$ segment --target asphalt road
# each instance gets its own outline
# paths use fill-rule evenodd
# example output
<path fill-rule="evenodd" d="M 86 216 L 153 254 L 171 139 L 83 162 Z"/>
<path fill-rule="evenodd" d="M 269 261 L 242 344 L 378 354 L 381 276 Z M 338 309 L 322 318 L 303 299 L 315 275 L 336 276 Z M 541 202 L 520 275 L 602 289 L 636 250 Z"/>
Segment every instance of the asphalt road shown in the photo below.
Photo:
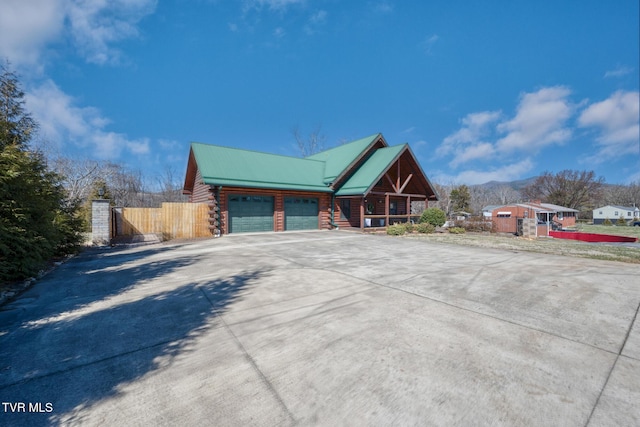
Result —
<path fill-rule="evenodd" d="M 637 319 L 640 302 L 639 265 L 539 254 L 447 245 L 402 238 L 329 231 L 226 236 L 215 240 L 89 250 L 59 267 L 0 311 L 0 425 L 148 425 L 285 426 L 289 425 L 578 426 L 640 426 L 640 332 Z"/>

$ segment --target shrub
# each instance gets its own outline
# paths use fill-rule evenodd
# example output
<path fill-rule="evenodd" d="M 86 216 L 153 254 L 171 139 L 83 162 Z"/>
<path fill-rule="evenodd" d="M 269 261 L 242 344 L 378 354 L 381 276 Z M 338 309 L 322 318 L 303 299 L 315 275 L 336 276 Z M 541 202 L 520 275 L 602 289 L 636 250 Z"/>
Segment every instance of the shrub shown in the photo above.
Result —
<path fill-rule="evenodd" d="M 403 224 L 398 224 L 394 225 L 388 226 L 386 231 L 388 235 L 396 235 L 394 236 L 404 235 L 406 231 L 405 225 Z"/>
<path fill-rule="evenodd" d="M 627 224 L 627 223 L 623 217 L 621 215 L 616 222 L 616 225 L 619 226 L 626 226 Z"/>
<path fill-rule="evenodd" d="M 439 227 L 443 225 L 446 221 L 446 217 L 445 213 L 441 209 L 434 207 L 425 210 L 422 214 L 419 221 L 421 223 L 427 223 L 432 225 L 435 227 Z"/>
<path fill-rule="evenodd" d="M 611 226 L 612 224 L 612 222 L 608 219 L 610 218 L 605 218 L 604 223 L 603 221 L 603 225 L 607 226 Z"/>
<path fill-rule="evenodd" d="M 450 234 L 463 234 L 466 232 L 465 228 L 461 227 L 451 227 L 448 229 Z"/>
<path fill-rule="evenodd" d="M 419 233 L 426 234 L 430 234 L 435 232 L 435 228 L 436 227 L 431 224 L 427 223 L 420 223 L 415 226 L 416 231 Z"/>
<path fill-rule="evenodd" d="M 454 223 L 454 227 L 458 227 L 463 228 L 467 231 L 474 232 L 489 232 L 493 231 L 494 225 L 492 221 L 487 221 L 480 217 L 472 217 L 466 220 L 456 221 Z"/>
<path fill-rule="evenodd" d="M 403 224 L 405 228 L 406 233 L 413 233 L 414 229 L 415 229 L 414 225 L 410 222 L 406 222 L 408 223 Z"/>

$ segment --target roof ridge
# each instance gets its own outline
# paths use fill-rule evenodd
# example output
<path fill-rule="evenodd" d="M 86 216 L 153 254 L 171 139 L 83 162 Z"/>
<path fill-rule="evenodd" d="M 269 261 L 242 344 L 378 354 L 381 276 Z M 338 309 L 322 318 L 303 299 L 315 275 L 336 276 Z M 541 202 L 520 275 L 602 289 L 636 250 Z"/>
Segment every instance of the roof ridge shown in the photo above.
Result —
<path fill-rule="evenodd" d="M 334 150 L 341 148 L 353 143 L 368 139 L 372 139 L 372 143 L 373 142 L 379 137 L 383 135 L 379 132 L 367 136 L 355 139 L 352 140 L 347 142 L 318 152 L 310 155 L 304 158 L 308 158 L 314 156 Z"/>

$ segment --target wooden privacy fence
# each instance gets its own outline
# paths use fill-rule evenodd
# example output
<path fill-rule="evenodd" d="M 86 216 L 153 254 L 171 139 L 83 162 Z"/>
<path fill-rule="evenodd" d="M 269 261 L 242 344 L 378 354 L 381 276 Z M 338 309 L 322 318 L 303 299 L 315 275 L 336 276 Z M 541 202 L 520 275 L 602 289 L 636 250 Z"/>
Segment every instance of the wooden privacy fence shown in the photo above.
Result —
<path fill-rule="evenodd" d="M 208 228 L 209 208 L 206 203 L 162 203 L 161 208 L 139 208 L 119 207 L 113 208 L 113 231 L 114 237 L 123 236 L 130 236 L 146 234 L 153 234 L 162 235 L 163 240 L 182 238 L 211 237 L 212 233 Z"/>

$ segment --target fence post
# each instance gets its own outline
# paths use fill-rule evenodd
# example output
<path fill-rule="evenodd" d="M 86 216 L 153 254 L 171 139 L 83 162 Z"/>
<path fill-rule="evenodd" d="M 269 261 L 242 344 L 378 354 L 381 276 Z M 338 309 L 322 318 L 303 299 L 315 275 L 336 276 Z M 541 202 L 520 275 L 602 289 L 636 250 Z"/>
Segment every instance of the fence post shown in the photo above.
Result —
<path fill-rule="evenodd" d="M 109 245 L 111 238 L 111 216 L 110 200 L 101 199 L 92 201 L 92 241 L 94 245 Z"/>

